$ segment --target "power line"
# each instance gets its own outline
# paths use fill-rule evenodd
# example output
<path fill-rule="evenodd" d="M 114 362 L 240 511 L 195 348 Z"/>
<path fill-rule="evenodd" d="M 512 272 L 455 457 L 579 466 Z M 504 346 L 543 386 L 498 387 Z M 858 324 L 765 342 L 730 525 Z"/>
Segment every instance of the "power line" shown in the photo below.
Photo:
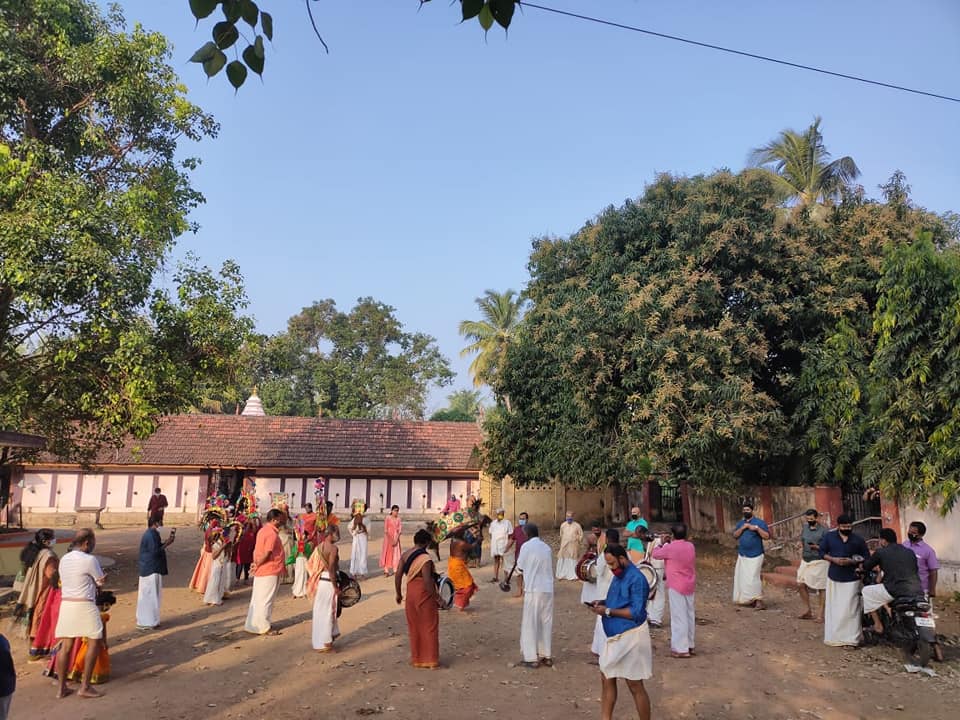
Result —
<path fill-rule="evenodd" d="M 924 96 L 956 103 L 960 103 L 960 98 L 917 89 L 848 74 L 744 51 L 673 35 L 572 12 L 528 2 L 524 0 L 517 0 L 518 5 L 576 19 L 674 41 L 726 53 L 781 65 L 872 85 Z"/>

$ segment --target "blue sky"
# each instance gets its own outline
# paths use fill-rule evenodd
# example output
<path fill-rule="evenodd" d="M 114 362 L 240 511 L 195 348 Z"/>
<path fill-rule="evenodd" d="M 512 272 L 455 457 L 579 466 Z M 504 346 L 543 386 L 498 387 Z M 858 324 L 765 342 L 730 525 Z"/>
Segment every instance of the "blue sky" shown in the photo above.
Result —
<path fill-rule="evenodd" d="M 330 296 L 344 311 L 368 294 L 393 306 L 406 328 L 432 333 L 458 373 L 456 388 L 470 386 L 458 321 L 476 316 L 474 300 L 486 289 L 523 288 L 532 237 L 570 234 L 604 207 L 638 195 L 658 171 L 687 174 L 742 167 L 749 151 L 788 127 L 802 129 L 818 114 L 830 150 L 855 157 L 869 195 L 897 169 L 905 171 L 916 202 L 938 211 L 960 210 L 960 104 L 948 103 L 817 75 L 535 11 L 517 12 L 508 37 L 495 27 L 486 39 L 476 22 L 458 25 L 459 9 L 435 0 L 418 11 L 417 0 L 329 0 L 312 4 L 331 54 L 326 55 L 309 28 L 303 3 L 278 0 L 260 2 L 274 16 L 275 34 L 262 83 L 253 76 L 236 95 L 222 75 L 208 82 L 189 56 L 210 37 L 211 18 L 195 29 L 186 0 L 127 0 L 121 3 L 128 21 L 167 34 L 174 46 L 173 64 L 190 90 L 191 99 L 219 119 L 220 137 L 183 149 L 204 161 L 193 179 L 208 201 L 193 216 L 201 231 L 180 238 L 177 256 L 192 250 L 213 267 L 228 257 L 240 262 L 259 331 L 275 333 L 302 307 Z M 541 0 L 543 4 L 709 42 L 960 97 L 960 4 L 954 0 L 810 0 L 801 4 L 761 0 Z M 433 393 L 430 410 L 444 405 L 445 390 Z"/>

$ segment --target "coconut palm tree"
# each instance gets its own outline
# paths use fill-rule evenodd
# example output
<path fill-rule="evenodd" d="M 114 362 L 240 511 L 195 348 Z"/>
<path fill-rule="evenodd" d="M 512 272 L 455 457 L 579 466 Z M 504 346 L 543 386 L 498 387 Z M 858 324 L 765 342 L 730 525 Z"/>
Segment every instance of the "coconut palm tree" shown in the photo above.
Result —
<path fill-rule="evenodd" d="M 472 342 L 461 351 L 461 357 L 476 355 L 469 368 L 477 387 L 487 384 L 492 386 L 505 355 L 508 346 L 521 321 L 525 302 L 521 295 L 510 289 L 502 293 L 491 290 L 486 290 L 484 296 L 476 299 L 481 316 L 481 320 L 463 320 L 459 326 L 459 332 L 463 337 Z"/>
<path fill-rule="evenodd" d="M 776 186 L 784 201 L 799 208 L 838 201 L 842 190 L 861 174 L 852 157 L 846 156 L 830 161 L 830 154 L 825 147 L 820 129 L 821 118 L 817 118 L 802 134 L 791 130 L 783 130 L 778 138 L 763 146 L 752 151 L 749 161 L 751 165 L 768 170 L 775 179 Z"/>

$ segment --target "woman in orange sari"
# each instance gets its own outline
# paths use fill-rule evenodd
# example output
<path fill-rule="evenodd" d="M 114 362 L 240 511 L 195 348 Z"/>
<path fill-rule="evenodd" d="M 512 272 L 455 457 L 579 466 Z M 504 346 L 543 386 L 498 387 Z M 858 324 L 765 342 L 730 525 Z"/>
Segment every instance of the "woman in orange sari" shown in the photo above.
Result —
<path fill-rule="evenodd" d="M 384 520 L 384 535 L 380 558 L 380 564 L 385 577 L 397 572 L 400 564 L 401 554 L 400 538 L 402 530 L 402 523 L 399 517 L 399 506 L 393 505 L 390 513 Z"/>
<path fill-rule="evenodd" d="M 402 577 L 407 576 L 407 591 L 405 608 L 411 652 L 411 664 L 416 668 L 439 668 L 439 601 L 433 563 L 427 551 L 432 535 L 422 528 L 414 535 L 414 547 L 405 552 L 400 559 L 400 570 L 396 574 L 395 586 L 396 592 L 396 601 L 398 605 L 403 602 L 402 587 Z"/>

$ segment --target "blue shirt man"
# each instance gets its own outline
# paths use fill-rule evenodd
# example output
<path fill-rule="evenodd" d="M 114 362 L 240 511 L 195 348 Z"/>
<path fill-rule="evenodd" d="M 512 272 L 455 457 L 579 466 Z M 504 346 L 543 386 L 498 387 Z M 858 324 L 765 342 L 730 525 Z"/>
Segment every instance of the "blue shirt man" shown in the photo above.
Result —
<path fill-rule="evenodd" d="M 738 554 L 744 557 L 753 558 L 763 555 L 764 551 L 763 546 L 763 539 L 758 531 L 753 529 L 746 529 L 738 536 Z M 763 519 L 756 518 L 751 515 L 751 517 L 740 520 L 735 527 L 735 530 L 739 530 L 746 525 L 761 529 L 766 532 L 770 532 L 768 526 Z"/>
<path fill-rule="evenodd" d="M 856 570 L 859 563 L 855 562 L 847 565 L 838 564 L 833 559 L 848 559 L 858 555 L 865 559 L 871 555 L 866 542 L 857 534 L 852 532 L 849 527 L 844 527 L 845 533 L 838 529 L 827 532 L 820 541 L 821 554 L 831 562 L 828 571 L 828 578 L 835 582 L 855 582 L 859 580 Z"/>
<path fill-rule="evenodd" d="M 147 577 L 154 574 L 158 574 L 164 576 L 168 574 L 167 560 L 165 550 L 165 546 L 155 524 L 145 531 L 141 539 L 138 562 L 140 577 Z"/>
<path fill-rule="evenodd" d="M 607 594 L 605 605 L 610 611 L 628 607 L 630 611 L 630 618 L 606 615 L 602 617 L 602 623 L 605 634 L 609 637 L 618 635 L 641 625 L 647 620 L 646 606 L 649 593 L 649 585 L 644 575 L 632 563 L 628 563 L 623 568 L 619 576 L 615 574 Z"/>

